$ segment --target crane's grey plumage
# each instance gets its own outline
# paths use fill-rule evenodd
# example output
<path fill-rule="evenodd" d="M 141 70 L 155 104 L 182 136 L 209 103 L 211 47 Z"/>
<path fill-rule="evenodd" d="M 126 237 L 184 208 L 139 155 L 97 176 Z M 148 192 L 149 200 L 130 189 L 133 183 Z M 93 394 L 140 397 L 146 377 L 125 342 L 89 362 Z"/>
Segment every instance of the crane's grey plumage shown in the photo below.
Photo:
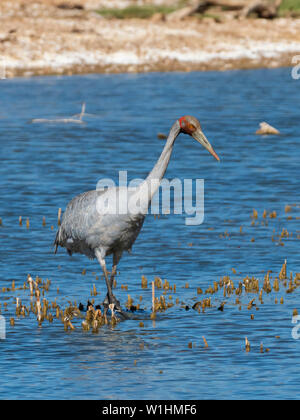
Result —
<path fill-rule="evenodd" d="M 114 304 L 116 310 L 121 311 L 120 304 L 112 293 L 112 286 L 118 263 L 124 251 L 130 251 L 142 227 L 148 207 L 163 178 L 169 162 L 175 141 L 180 132 L 191 135 L 209 151 L 215 158 L 219 159 L 201 129 L 200 124 L 196 118 L 189 116 L 185 116 L 176 121 L 171 129 L 164 148 L 155 166 L 148 176 L 138 187 L 131 189 L 124 187 L 109 188 L 104 191 L 93 190 L 80 194 L 70 201 L 63 215 L 61 224 L 55 238 L 55 254 L 59 245 L 66 248 L 69 254 L 76 253 L 82 253 L 91 258 L 97 258 L 103 270 L 107 287 L 107 295 L 104 302 L 105 314 L 109 304 Z M 113 265 L 110 280 L 106 268 L 105 257 L 113 253 Z M 115 212 L 126 201 L 126 212 Z M 104 203 L 110 203 L 113 208 L 105 207 Z M 134 202 L 134 206 L 129 204 Z"/>
<path fill-rule="evenodd" d="M 95 248 L 104 249 L 106 256 L 118 251 L 130 250 L 142 226 L 145 215 L 141 214 L 133 215 L 129 215 L 99 214 L 97 206 L 97 199 L 108 192 L 93 190 L 81 194 L 76 197 L 69 203 L 63 216 L 61 225 L 57 233 L 55 244 L 65 247 L 70 255 L 77 252 L 84 254 L 91 258 L 95 258 Z"/>

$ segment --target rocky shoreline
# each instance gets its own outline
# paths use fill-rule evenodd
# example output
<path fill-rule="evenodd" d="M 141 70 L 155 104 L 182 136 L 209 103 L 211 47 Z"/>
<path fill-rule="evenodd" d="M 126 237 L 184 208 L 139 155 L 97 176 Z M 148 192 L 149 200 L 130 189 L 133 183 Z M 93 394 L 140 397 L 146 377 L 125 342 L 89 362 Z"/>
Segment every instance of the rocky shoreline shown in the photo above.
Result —
<path fill-rule="evenodd" d="M 193 16 L 179 21 L 166 21 L 156 17 L 152 19 L 105 19 L 93 10 L 61 9 L 47 4 L 30 2 L 29 4 L 5 13 L 3 3 L 0 18 L 0 73 L 6 77 L 64 74 L 139 72 L 164 71 L 222 70 L 267 67 L 292 66 L 292 56 L 300 54 L 300 19 L 280 18 L 272 20 L 260 19 L 227 19 L 218 23 L 212 18 L 199 19 Z"/>

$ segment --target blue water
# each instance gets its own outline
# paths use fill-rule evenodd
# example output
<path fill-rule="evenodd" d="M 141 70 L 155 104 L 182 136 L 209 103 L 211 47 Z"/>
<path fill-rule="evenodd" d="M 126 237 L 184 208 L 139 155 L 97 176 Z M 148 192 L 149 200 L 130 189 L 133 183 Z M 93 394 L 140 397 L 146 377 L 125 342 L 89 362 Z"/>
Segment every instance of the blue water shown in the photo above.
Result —
<path fill-rule="evenodd" d="M 258 277 L 262 288 L 264 276 L 271 269 L 272 284 L 286 258 L 289 272 L 299 272 L 299 188 L 300 82 L 291 78 L 289 69 L 243 71 L 129 75 L 103 75 L 24 78 L 0 81 L 0 215 L 3 224 L 0 228 L 0 294 L 1 312 L 6 320 L 6 340 L 0 340 L 0 398 L 156 399 L 245 398 L 300 398 L 300 341 L 291 337 L 293 308 L 300 310 L 298 289 L 288 295 L 282 283 L 278 293 L 263 294 L 263 305 L 257 295 L 242 293 L 242 308 L 235 304 L 236 294 L 224 299 L 222 289 L 215 295 L 197 295 L 197 288 L 206 289 L 227 274 L 236 286 L 246 275 Z M 205 220 L 201 226 L 185 226 L 185 215 L 164 215 L 158 219 L 149 214 L 131 255 L 124 255 L 119 266 L 116 294 L 124 305 L 129 294 L 146 311 L 133 314 L 133 319 L 100 329 L 98 334 L 82 331 L 80 319 L 74 319 L 75 331 L 65 332 L 60 320 L 46 321 L 39 327 L 34 314 L 18 318 L 15 314 L 15 298 L 19 297 L 28 307 L 30 302 L 29 289 L 3 292 L 15 279 L 16 287 L 23 286 L 28 274 L 52 280 L 46 298 L 64 307 L 71 301 L 87 303 L 94 282 L 101 293 L 95 299 L 99 304 L 105 296 L 105 286 L 98 264 L 80 255 L 68 256 L 62 248 L 54 256 L 52 245 L 57 225 L 57 210 L 77 194 L 95 188 L 98 180 L 106 176 L 118 180 L 118 170 L 128 170 L 128 178 L 144 178 L 153 166 L 165 142 L 156 138 L 158 132 L 167 133 L 175 119 L 186 114 L 196 115 L 222 161 L 218 163 L 193 139 L 182 135 L 177 139 L 167 174 L 168 178 L 203 178 L 205 182 Z M 147 276 L 149 285 L 156 275 L 176 285 L 172 300 L 180 303 L 158 315 L 155 322 L 150 320 L 151 288 L 141 289 L 141 275 Z M 83 101 L 87 104 L 86 124 L 30 123 L 33 118 L 63 118 L 79 112 Z M 260 121 L 267 121 L 281 131 L 281 136 L 255 136 Z M 212 307 L 201 313 L 184 307 L 211 296 Z M 267 218 L 268 226 L 262 225 L 264 210 L 277 212 L 277 218 Z M 278 236 L 284 227 L 293 235 L 279 243 Z M 251 227 L 252 209 L 258 210 L 258 221 Z M 258 308 L 247 309 L 248 302 L 254 297 Z M 245 336 L 251 342 L 251 352 L 245 352 Z M 222 301 L 226 302 L 223 312 L 216 310 Z M 260 343 L 270 351 L 260 354 Z M 206 337 L 209 347 L 204 349 L 202 336 Z M 291 213 L 285 213 L 285 205 L 292 205 Z M 10 317 L 15 317 L 15 327 L 10 326 Z M 23 226 L 19 227 L 19 216 L 23 216 Z M 42 217 L 46 217 L 46 226 L 42 226 Z M 128 284 L 128 292 L 120 286 Z M 26 217 L 31 223 L 26 229 Z"/>

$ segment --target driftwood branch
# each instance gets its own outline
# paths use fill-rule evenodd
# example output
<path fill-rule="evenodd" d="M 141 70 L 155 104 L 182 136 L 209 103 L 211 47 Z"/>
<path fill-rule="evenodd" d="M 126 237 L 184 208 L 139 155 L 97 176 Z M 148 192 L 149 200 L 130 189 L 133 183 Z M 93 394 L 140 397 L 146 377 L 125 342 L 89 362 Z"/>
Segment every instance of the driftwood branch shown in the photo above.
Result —
<path fill-rule="evenodd" d="M 34 123 L 69 123 L 82 124 L 84 123 L 83 118 L 83 117 L 85 114 L 85 103 L 83 103 L 82 106 L 81 113 L 76 116 L 69 118 L 48 119 L 32 119 L 31 122 Z"/>
<path fill-rule="evenodd" d="M 267 0 L 255 0 L 246 7 L 242 10 L 241 16 L 245 17 L 249 17 L 250 15 L 254 14 L 261 18 L 269 19 L 273 19 L 274 18 L 278 15 L 278 11 L 282 0 L 273 0 L 275 1 Z"/>
<path fill-rule="evenodd" d="M 250 4 L 244 0 L 203 0 L 194 2 L 192 5 L 179 9 L 167 15 L 166 20 L 171 21 L 181 20 L 187 17 L 198 13 L 202 14 L 206 12 L 211 8 L 220 8 L 223 12 L 230 11 L 236 11 L 238 15 L 244 17 L 248 17 L 253 14 L 255 14 L 259 17 L 264 18 L 273 18 L 277 16 L 280 5 L 283 0 L 253 0 Z"/>

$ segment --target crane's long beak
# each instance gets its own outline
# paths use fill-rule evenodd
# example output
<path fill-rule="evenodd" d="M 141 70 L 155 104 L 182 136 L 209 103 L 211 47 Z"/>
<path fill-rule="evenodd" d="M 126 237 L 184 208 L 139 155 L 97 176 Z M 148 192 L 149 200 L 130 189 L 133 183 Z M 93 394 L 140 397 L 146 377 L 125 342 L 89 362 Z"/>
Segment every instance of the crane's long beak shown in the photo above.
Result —
<path fill-rule="evenodd" d="M 192 137 L 202 145 L 219 161 L 220 161 L 219 157 L 218 156 L 214 150 L 210 143 L 204 134 L 201 129 L 198 129 L 192 133 Z"/>

